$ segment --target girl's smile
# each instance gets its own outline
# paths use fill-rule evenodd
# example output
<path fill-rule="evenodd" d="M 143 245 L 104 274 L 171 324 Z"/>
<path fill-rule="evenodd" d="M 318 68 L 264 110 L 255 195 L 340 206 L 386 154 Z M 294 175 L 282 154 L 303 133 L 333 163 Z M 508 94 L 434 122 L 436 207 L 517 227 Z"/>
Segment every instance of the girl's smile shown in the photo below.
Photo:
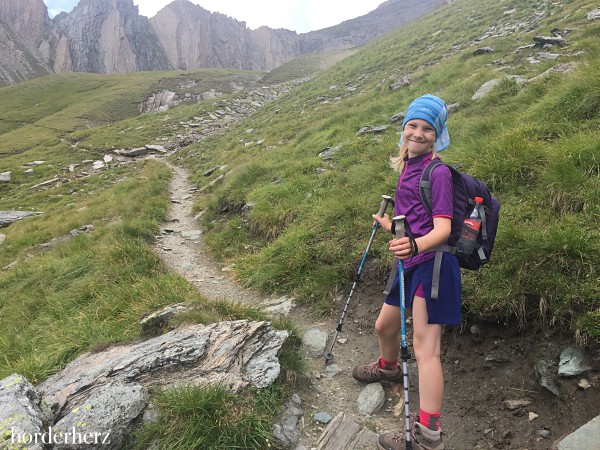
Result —
<path fill-rule="evenodd" d="M 406 143 L 408 150 L 408 156 L 411 157 L 418 156 L 431 150 L 436 139 L 436 133 L 435 129 L 431 124 L 424 120 L 418 119 L 413 119 L 406 123 L 403 131 L 404 133 L 403 138 Z"/>

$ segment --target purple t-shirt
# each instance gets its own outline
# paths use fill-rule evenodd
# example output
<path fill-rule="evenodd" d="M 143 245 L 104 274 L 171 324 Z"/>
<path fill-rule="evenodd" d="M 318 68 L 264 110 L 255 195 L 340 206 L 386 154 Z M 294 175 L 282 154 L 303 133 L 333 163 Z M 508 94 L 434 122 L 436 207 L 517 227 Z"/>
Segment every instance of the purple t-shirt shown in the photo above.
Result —
<path fill-rule="evenodd" d="M 405 215 L 415 238 L 421 237 L 433 230 L 433 217 L 440 217 L 453 218 L 453 193 L 452 176 L 448 167 L 442 164 L 433 169 L 431 176 L 432 216 L 428 213 L 420 198 L 419 187 L 421 174 L 432 158 L 431 152 L 411 158 L 406 158 L 404 168 L 399 177 L 395 195 L 395 215 Z M 411 267 L 435 257 L 435 250 L 422 253 L 420 251 L 416 257 L 404 261 L 405 268 Z"/>

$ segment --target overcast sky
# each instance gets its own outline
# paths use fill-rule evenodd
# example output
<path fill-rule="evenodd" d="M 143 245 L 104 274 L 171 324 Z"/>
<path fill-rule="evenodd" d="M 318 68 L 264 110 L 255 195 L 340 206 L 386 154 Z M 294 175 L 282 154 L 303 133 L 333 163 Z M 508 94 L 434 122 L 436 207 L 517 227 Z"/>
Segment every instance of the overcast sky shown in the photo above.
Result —
<path fill-rule="evenodd" d="M 274 28 L 284 28 L 296 31 L 300 33 L 325 28 L 365 14 L 373 10 L 386 0 L 190 0 L 212 12 L 220 12 L 241 21 L 245 21 L 247 26 L 253 30 L 264 25 Z M 132 0 L 138 7 L 141 15 L 152 17 L 163 7 L 172 2 L 172 0 Z M 79 0 L 44 0 L 51 18 L 62 11 L 70 12 L 77 4 Z"/>

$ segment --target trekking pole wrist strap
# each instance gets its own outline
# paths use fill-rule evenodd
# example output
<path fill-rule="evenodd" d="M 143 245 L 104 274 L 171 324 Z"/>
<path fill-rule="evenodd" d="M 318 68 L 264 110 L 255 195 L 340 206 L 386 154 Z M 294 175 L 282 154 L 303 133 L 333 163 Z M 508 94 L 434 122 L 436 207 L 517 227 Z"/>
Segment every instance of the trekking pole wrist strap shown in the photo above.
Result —
<path fill-rule="evenodd" d="M 419 252 L 418 246 L 414 237 L 411 237 L 411 243 L 413 252 L 412 257 L 416 256 Z"/>

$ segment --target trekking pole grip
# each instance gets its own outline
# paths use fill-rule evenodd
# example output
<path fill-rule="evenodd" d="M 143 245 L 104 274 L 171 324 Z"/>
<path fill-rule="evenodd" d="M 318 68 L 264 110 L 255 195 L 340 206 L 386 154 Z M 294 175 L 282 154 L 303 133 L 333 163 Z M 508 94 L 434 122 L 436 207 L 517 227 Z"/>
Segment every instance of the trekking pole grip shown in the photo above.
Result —
<path fill-rule="evenodd" d="M 383 217 L 388 206 L 391 201 L 392 200 L 390 196 L 386 195 L 382 195 L 383 201 L 382 199 L 379 210 L 376 216 Z"/>
<path fill-rule="evenodd" d="M 395 233 L 396 239 L 399 239 L 405 237 L 405 223 L 406 217 L 403 215 L 398 215 L 400 216 L 395 216 L 393 219 L 395 226 Z"/>

